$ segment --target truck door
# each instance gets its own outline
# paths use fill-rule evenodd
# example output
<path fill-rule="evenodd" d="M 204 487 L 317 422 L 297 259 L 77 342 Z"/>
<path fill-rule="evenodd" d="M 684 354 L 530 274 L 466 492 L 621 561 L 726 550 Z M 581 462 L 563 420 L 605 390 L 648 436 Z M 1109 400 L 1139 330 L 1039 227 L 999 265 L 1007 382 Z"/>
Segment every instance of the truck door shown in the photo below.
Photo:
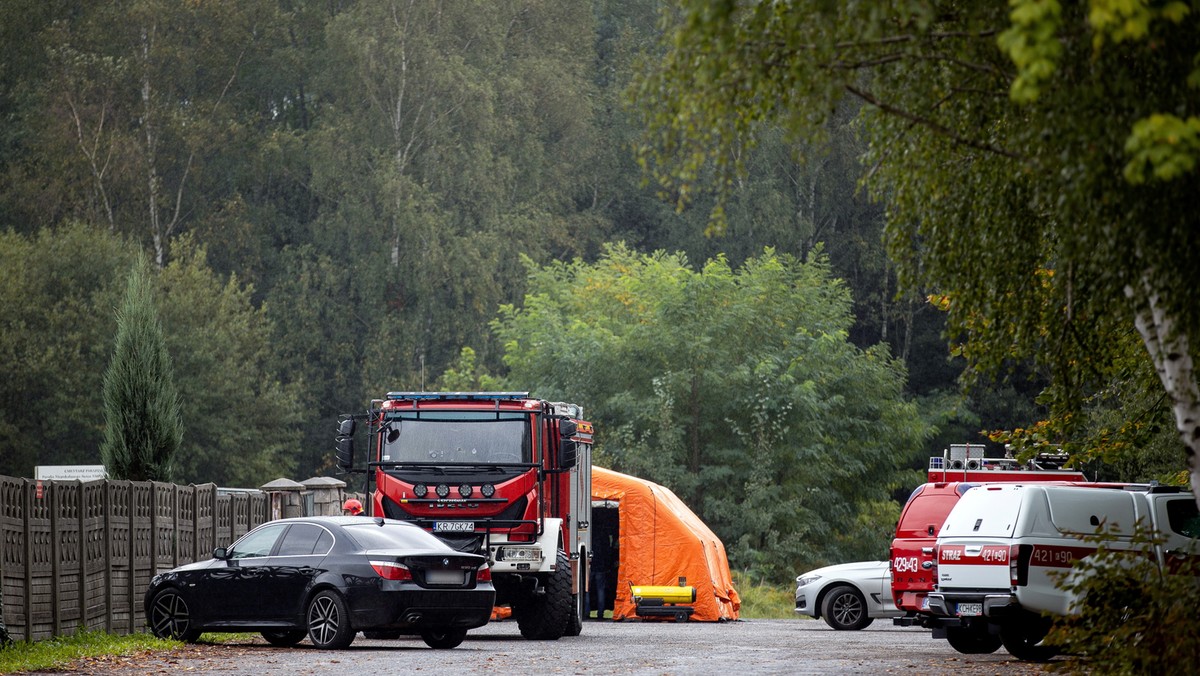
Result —
<path fill-rule="evenodd" d="M 1194 575 L 1200 575 L 1200 544 L 1197 540 L 1200 535 L 1200 514 L 1194 496 L 1189 493 L 1176 494 L 1154 495 L 1154 519 L 1160 533 L 1166 540 L 1163 546 L 1160 562 L 1168 572 L 1175 573 L 1189 572 Z"/>

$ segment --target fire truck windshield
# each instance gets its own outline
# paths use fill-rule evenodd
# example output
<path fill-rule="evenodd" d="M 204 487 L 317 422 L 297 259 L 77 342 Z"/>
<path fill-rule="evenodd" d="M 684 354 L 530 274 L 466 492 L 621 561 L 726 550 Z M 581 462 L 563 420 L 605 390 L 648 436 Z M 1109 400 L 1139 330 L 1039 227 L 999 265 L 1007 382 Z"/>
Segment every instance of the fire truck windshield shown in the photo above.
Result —
<path fill-rule="evenodd" d="M 490 464 L 531 462 L 530 421 L 528 414 L 488 411 L 454 411 L 414 412 L 407 411 L 388 413 L 383 431 L 381 461 L 399 463 L 435 463 Z"/>

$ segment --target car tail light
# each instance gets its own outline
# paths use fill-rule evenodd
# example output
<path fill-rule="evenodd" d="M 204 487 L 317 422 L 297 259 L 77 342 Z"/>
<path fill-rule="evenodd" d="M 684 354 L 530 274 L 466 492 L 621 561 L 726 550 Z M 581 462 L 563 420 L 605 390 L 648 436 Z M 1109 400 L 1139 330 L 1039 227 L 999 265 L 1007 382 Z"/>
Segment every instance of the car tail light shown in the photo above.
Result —
<path fill-rule="evenodd" d="M 1010 585 L 1014 587 L 1018 585 L 1018 568 L 1019 546 L 1015 545 L 1011 545 L 1008 551 L 1010 575 Z"/>
<path fill-rule="evenodd" d="M 412 575 L 410 570 L 406 567 L 398 563 L 391 561 L 370 561 L 370 564 L 379 576 L 387 580 L 404 581 L 412 580 Z"/>
<path fill-rule="evenodd" d="M 476 582 L 488 582 L 492 581 L 492 575 L 489 566 L 485 565 L 477 570 Z"/>

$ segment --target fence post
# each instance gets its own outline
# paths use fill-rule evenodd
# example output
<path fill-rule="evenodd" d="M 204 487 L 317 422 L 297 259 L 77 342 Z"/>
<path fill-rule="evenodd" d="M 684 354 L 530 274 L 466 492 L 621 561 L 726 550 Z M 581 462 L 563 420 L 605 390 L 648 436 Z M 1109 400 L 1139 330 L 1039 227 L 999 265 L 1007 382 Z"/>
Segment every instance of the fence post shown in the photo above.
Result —
<path fill-rule="evenodd" d="M 76 501 L 77 539 L 78 549 L 77 553 L 79 614 L 79 618 L 76 632 L 88 629 L 87 602 L 87 536 L 85 532 L 85 514 L 87 506 L 82 480 L 76 480 L 74 488 L 76 492 Z"/>
<path fill-rule="evenodd" d="M 60 602 L 61 594 L 60 580 L 62 573 L 61 558 L 62 554 L 59 544 L 58 512 L 60 504 L 57 482 L 51 480 L 46 487 L 49 497 L 48 503 L 49 523 L 50 557 L 51 635 L 56 636 L 61 634 L 60 618 L 61 614 Z"/>
<path fill-rule="evenodd" d="M 135 609 L 136 565 L 136 497 L 135 482 L 127 481 L 125 486 L 128 492 L 127 500 L 129 533 L 128 559 L 129 571 L 126 593 L 128 603 L 129 615 L 127 630 L 129 634 L 135 633 L 136 615 Z"/>
<path fill-rule="evenodd" d="M 113 611 L 112 576 L 112 558 L 113 539 L 111 525 L 112 497 L 112 480 L 104 479 L 102 496 L 103 526 L 103 549 L 105 590 L 104 594 L 105 616 L 105 631 L 111 633 L 113 629 L 112 615 Z"/>
<path fill-rule="evenodd" d="M 28 479 L 22 479 L 23 527 L 25 572 L 24 589 L 25 622 L 24 633 L 24 640 L 33 641 L 33 566 L 32 525 L 32 495 L 34 487 Z"/>

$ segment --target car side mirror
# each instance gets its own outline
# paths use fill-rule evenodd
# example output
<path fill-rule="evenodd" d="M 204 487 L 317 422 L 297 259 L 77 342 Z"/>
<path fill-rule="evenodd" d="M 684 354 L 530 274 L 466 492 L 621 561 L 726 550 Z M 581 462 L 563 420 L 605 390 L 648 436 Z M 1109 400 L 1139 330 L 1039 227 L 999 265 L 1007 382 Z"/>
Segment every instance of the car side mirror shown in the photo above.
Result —
<path fill-rule="evenodd" d="M 212 554 L 212 558 L 221 560 L 225 560 L 229 558 L 226 547 L 219 547 L 214 549 Z"/>
<path fill-rule="evenodd" d="M 354 456 L 353 437 L 356 428 L 356 424 L 353 417 L 340 421 L 335 446 L 336 458 L 338 467 L 344 471 L 350 471 L 353 465 Z"/>

